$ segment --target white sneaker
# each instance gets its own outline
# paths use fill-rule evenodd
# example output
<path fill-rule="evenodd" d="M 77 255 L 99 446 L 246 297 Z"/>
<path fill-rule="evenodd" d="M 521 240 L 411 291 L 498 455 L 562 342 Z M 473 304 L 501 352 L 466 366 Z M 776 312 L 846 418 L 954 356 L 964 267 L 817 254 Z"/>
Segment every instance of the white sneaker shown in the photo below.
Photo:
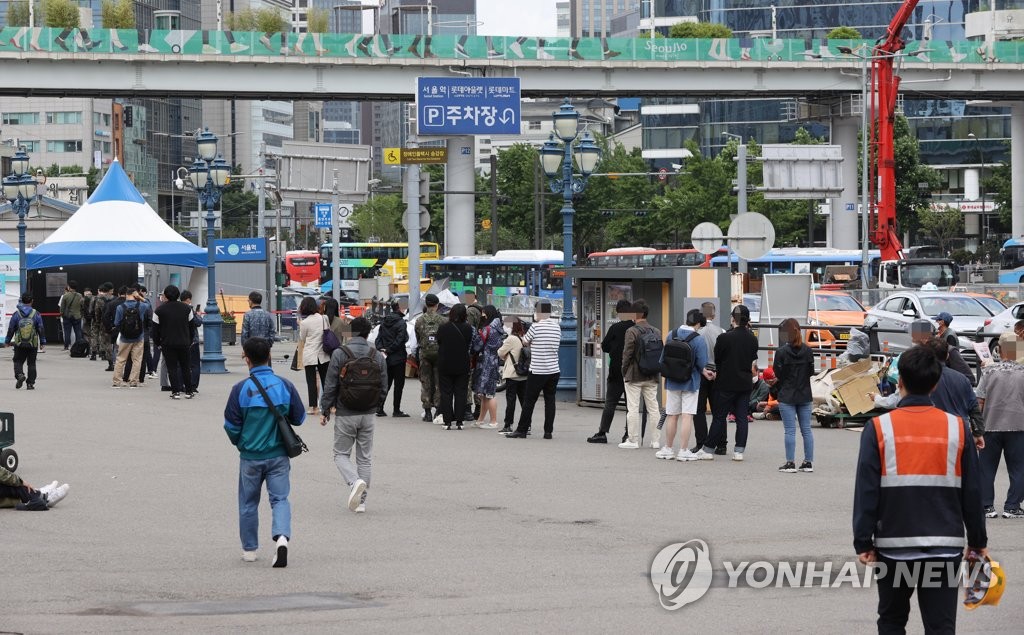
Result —
<path fill-rule="evenodd" d="M 693 454 L 693 460 L 706 460 L 711 461 L 715 459 L 714 454 L 705 452 L 701 447 L 697 452 Z"/>
<path fill-rule="evenodd" d="M 288 541 L 287 537 L 281 535 L 276 542 L 276 552 L 272 562 L 272 568 L 283 568 L 287 566 Z"/>
<path fill-rule="evenodd" d="M 354 512 L 357 513 L 365 513 L 366 510 L 365 503 L 361 503 L 355 508 Z"/>
<path fill-rule="evenodd" d="M 654 438 L 650 443 L 650 447 L 653 449 L 658 449 L 662 446 L 661 445 L 658 439 Z"/>
<path fill-rule="evenodd" d="M 498 425 L 495 421 L 490 423 L 482 424 L 480 427 L 483 429 L 491 430 L 495 430 L 498 429 Z"/>
<path fill-rule="evenodd" d="M 732 458 L 733 461 L 738 461 L 740 462 L 744 460 L 744 456 L 743 453 L 738 452 L 734 452 Z"/>
<path fill-rule="evenodd" d="M 65 498 L 70 487 L 68 484 L 63 484 L 53 489 L 46 494 L 46 499 L 47 507 L 51 508 Z"/>
<path fill-rule="evenodd" d="M 243 562 L 255 562 L 257 559 L 257 551 L 243 551 L 242 558 Z"/>
<path fill-rule="evenodd" d="M 433 424 L 436 425 L 443 425 L 444 423 L 443 415 L 439 414 L 433 419 Z"/>
<path fill-rule="evenodd" d="M 54 489 L 59 485 L 59 481 L 56 480 L 48 484 L 37 489 L 43 494 L 47 494 Z"/>
<path fill-rule="evenodd" d="M 361 498 L 367 487 L 366 483 L 362 479 L 358 479 L 352 484 L 348 500 L 348 507 L 351 511 L 355 511 L 356 507 L 360 504 Z"/>
<path fill-rule="evenodd" d="M 688 449 L 686 449 L 679 452 L 677 456 L 674 458 L 678 461 L 686 462 L 699 460 L 699 456 Z"/>
<path fill-rule="evenodd" d="M 675 456 L 675 451 L 670 447 L 665 447 L 660 449 L 655 455 L 656 458 L 663 459 L 672 460 Z"/>
<path fill-rule="evenodd" d="M 639 444 L 634 442 L 627 441 L 617 445 L 621 449 L 639 449 Z"/>

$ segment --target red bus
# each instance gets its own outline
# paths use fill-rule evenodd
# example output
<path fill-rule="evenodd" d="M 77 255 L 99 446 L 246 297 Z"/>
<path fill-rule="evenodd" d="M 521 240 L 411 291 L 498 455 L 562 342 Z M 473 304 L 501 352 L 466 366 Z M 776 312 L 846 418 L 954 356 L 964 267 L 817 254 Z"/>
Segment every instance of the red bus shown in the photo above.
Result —
<path fill-rule="evenodd" d="M 588 255 L 587 262 L 588 266 L 617 267 L 646 267 L 669 266 L 697 266 L 706 267 L 710 266 L 710 257 L 706 256 L 695 249 L 657 249 L 646 247 L 622 247 L 613 248 L 603 252 L 595 252 Z"/>
<path fill-rule="evenodd" d="M 303 287 L 318 287 L 320 280 L 320 260 L 318 252 L 312 251 L 297 250 L 285 252 L 285 271 L 288 277 L 288 286 Z"/>

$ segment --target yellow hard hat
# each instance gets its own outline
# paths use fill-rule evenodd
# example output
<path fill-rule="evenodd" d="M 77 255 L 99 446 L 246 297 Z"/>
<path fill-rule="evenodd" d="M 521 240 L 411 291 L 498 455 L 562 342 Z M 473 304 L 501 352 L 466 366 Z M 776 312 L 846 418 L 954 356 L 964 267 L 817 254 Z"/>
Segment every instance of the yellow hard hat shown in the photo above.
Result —
<path fill-rule="evenodd" d="M 991 560 L 987 555 L 981 559 L 969 557 L 967 563 L 969 567 L 967 580 L 968 586 L 965 587 L 965 594 L 964 605 L 966 610 L 972 610 L 982 605 L 998 605 L 1004 591 L 1006 583 L 1006 576 L 998 562 Z M 977 571 L 973 570 L 977 566 Z"/>

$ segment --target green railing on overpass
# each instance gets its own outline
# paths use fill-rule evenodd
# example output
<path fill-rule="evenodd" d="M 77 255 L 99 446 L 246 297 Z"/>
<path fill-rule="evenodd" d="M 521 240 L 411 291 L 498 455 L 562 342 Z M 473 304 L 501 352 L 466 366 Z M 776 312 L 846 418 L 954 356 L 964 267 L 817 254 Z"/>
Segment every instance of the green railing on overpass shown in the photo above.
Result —
<path fill-rule="evenodd" d="M 434 36 L 272 33 L 182 30 L 176 31 L 5 27 L 0 32 L 0 54 L 79 53 L 139 56 L 165 55 L 219 56 L 231 59 L 257 57 L 282 57 L 336 59 L 428 59 L 519 62 L 538 61 L 595 61 L 615 64 L 647 61 L 717 63 L 828 62 L 860 63 L 859 59 L 838 52 L 841 45 L 869 53 L 872 42 L 865 40 L 739 39 L 698 39 L 554 38 L 438 35 Z M 988 46 L 981 42 L 935 40 L 928 42 L 913 41 L 907 45 L 905 64 L 1024 64 L 1024 43 L 1007 41 Z"/>

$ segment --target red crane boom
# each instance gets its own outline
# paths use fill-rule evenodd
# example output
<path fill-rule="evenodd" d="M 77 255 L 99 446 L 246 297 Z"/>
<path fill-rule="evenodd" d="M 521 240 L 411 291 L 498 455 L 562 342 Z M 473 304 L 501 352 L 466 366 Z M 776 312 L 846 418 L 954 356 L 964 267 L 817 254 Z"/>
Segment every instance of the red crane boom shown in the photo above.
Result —
<path fill-rule="evenodd" d="M 900 79 L 894 72 L 894 63 L 899 53 L 906 46 L 900 35 L 920 0 L 906 0 L 887 28 L 886 35 L 878 40 L 872 50 L 870 147 L 874 150 L 869 165 L 869 176 L 871 239 L 881 250 L 881 261 L 901 260 L 903 247 L 898 234 L 896 220 L 896 184 L 894 146 L 894 123 Z"/>

